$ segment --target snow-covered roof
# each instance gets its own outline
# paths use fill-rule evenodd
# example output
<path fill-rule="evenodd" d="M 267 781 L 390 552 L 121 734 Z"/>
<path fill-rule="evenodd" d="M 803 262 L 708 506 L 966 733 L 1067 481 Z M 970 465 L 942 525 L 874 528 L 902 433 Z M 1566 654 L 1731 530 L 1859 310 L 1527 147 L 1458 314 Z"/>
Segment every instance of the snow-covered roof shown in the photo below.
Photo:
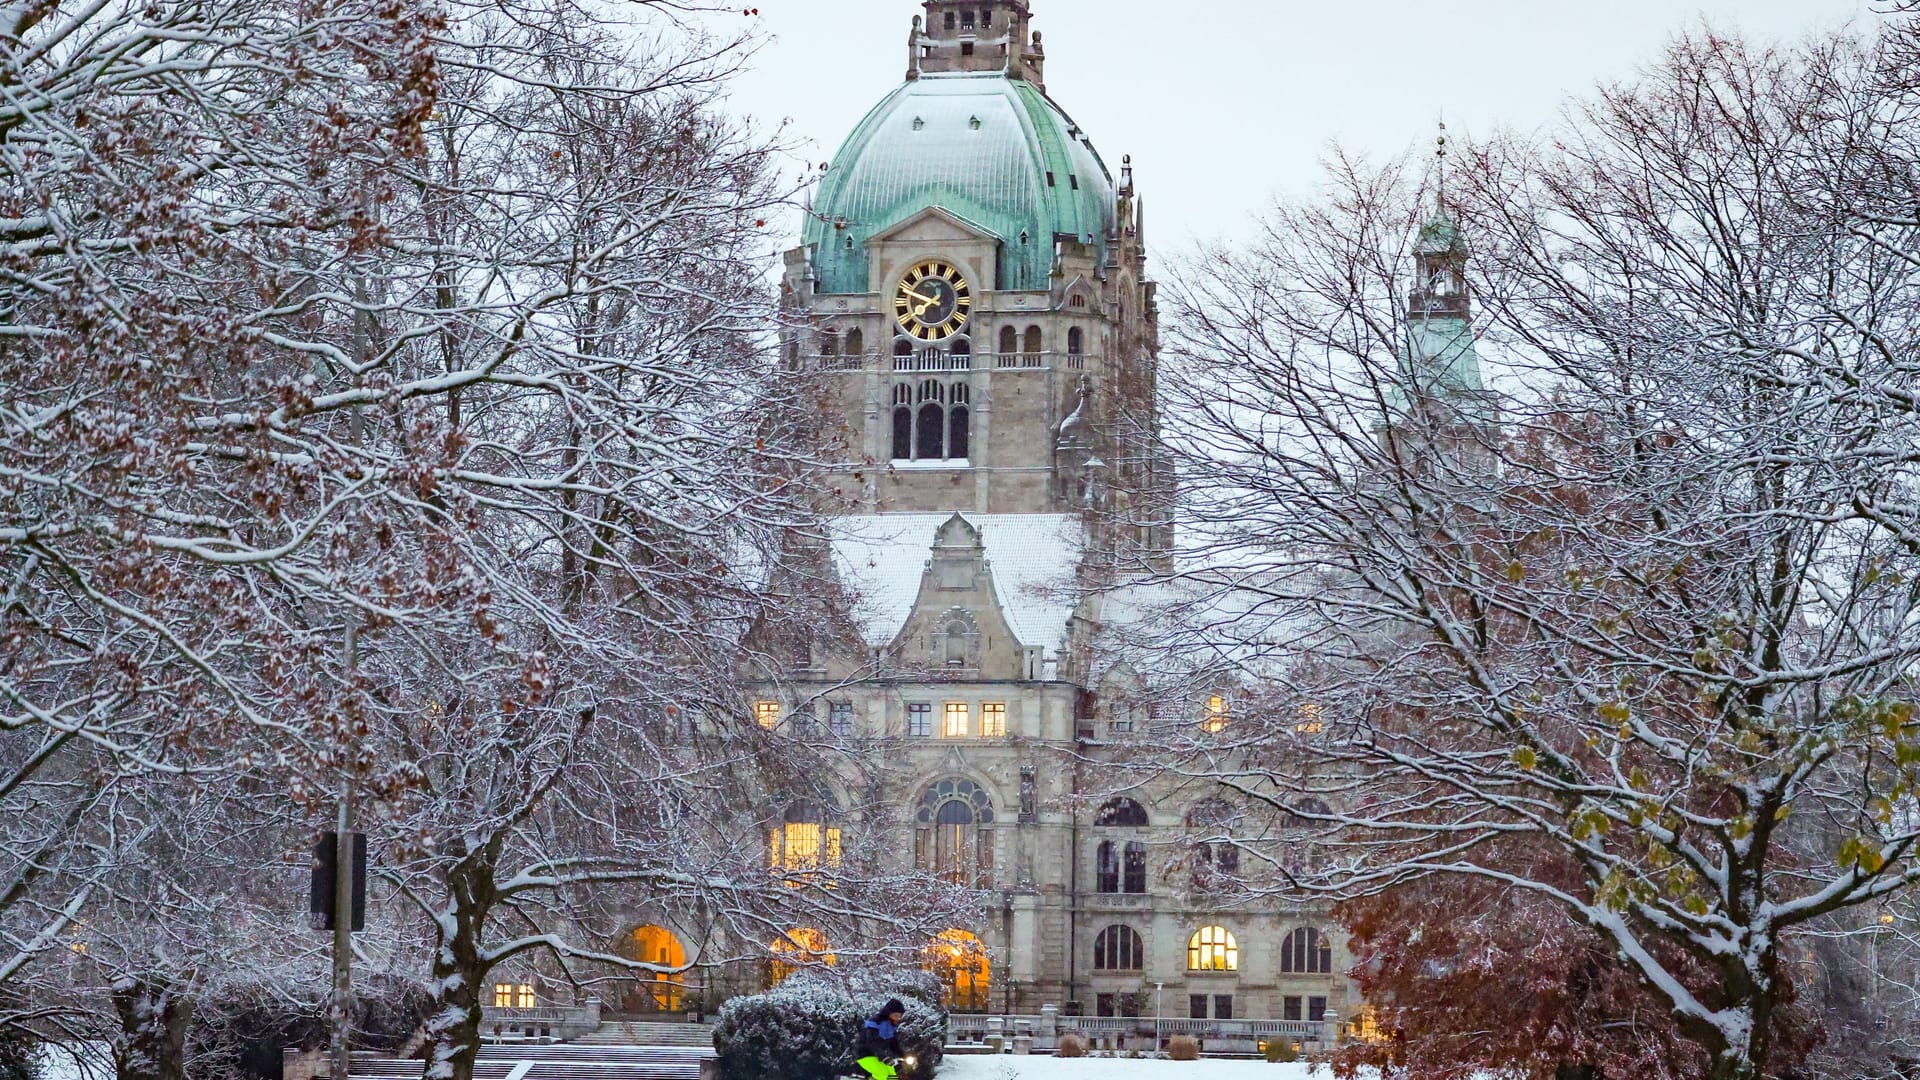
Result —
<path fill-rule="evenodd" d="M 1066 626 L 1076 607 L 1075 584 L 1085 542 L 1083 521 L 1075 514 L 960 514 L 979 533 L 997 596 L 1013 633 L 1023 645 L 1058 650 L 1065 646 Z M 853 616 L 866 642 L 874 647 L 889 644 L 897 637 L 912 612 L 938 528 L 955 515 L 951 512 L 844 516 L 833 520 L 828 528 L 837 567 L 846 586 L 855 594 Z"/>

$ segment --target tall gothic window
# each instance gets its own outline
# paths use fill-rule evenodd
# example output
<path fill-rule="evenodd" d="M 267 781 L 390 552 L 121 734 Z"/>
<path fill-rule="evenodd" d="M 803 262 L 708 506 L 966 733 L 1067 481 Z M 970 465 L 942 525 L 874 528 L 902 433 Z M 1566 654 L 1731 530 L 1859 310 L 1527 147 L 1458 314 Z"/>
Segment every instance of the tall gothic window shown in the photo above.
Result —
<path fill-rule="evenodd" d="M 1097 892 L 1105 894 L 1125 893 L 1131 895 L 1143 894 L 1146 890 L 1146 858 L 1145 845 L 1137 841 L 1128 841 L 1123 844 L 1112 840 L 1102 840 L 1096 849 L 1097 869 Z"/>
<path fill-rule="evenodd" d="M 965 460 L 970 450 L 970 386 L 963 382 L 944 384 L 933 378 L 916 384 L 901 383 L 894 386 L 891 448 L 893 460 Z"/>
<path fill-rule="evenodd" d="M 1125 925 L 1115 924 L 1103 929 L 1094 941 L 1094 971 L 1139 971 L 1143 969 L 1145 955 L 1141 937 L 1136 931 Z"/>
<path fill-rule="evenodd" d="M 1208 798 L 1195 805 L 1187 818 L 1188 827 L 1195 835 L 1196 841 L 1193 846 L 1192 873 L 1194 885 L 1200 888 L 1217 888 L 1239 871 L 1239 849 L 1230 836 L 1239 822 L 1239 815 L 1230 803 L 1218 798 Z"/>
<path fill-rule="evenodd" d="M 1315 928 L 1296 928 L 1282 942 L 1280 969 L 1282 973 L 1297 974 L 1319 974 L 1330 973 L 1332 969 L 1331 943 Z"/>
<path fill-rule="evenodd" d="M 1003 326 L 999 332 L 999 352 L 1003 354 L 1011 354 L 1020 352 L 1019 333 L 1013 326 Z"/>
<path fill-rule="evenodd" d="M 1083 351 L 1083 333 L 1080 327 L 1071 327 L 1068 332 L 1067 344 L 1069 355 L 1081 355 Z"/>
<path fill-rule="evenodd" d="M 930 786 L 920 799 L 916 812 L 916 860 L 920 867 L 948 882 L 976 888 L 988 888 L 992 878 L 992 828 L 994 812 L 990 795 L 970 780 L 949 777 Z"/>
<path fill-rule="evenodd" d="M 859 328 L 851 328 L 845 334 L 845 354 L 854 357 L 860 356 L 864 351 L 864 340 L 862 332 Z"/>
<path fill-rule="evenodd" d="M 769 859 L 771 867 L 777 871 L 804 871 L 839 867 L 842 855 L 842 830 L 835 816 L 819 803 L 800 801 L 792 804 L 785 811 L 782 822 L 769 831 Z"/>
<path fill-rule="evenodd" d="M 1026 353 L 1040 353 L 1043 349 L 1043 340 L 1041 328 L 1037 326 L 1028 326 L 1025 331 L 1022 351 Z"/>

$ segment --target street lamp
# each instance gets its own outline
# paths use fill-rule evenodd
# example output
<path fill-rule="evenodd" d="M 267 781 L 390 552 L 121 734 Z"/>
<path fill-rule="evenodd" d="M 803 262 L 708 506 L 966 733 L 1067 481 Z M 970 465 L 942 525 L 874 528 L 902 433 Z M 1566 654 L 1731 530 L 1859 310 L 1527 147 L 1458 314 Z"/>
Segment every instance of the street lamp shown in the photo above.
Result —
<path fill-rule="evenodd" d="M 1162 1008 L 1162 999 L 1163 983 L 1156 981 L 1155 1049 L 1157 1053 L 1161 1046 Z"/>

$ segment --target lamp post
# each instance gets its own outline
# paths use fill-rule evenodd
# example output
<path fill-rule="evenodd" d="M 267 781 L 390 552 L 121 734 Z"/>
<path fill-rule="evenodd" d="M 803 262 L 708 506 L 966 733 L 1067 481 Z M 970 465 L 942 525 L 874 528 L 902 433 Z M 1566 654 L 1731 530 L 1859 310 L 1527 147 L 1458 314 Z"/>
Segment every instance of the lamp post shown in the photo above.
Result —
<path fill-rule="evenodd" d="M 1161 1048 L 1161 1042 L 1163 986 L 1163 982 L 1155 982 L 1156 994 L 1155 1043 L 1156 1053 Z"/>

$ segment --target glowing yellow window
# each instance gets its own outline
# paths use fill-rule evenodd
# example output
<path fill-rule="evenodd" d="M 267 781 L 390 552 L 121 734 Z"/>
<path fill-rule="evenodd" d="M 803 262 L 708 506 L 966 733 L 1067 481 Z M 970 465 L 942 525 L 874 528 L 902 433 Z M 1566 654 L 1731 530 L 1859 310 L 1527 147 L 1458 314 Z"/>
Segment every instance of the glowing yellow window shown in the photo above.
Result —
<path fill-rule="evenodd" d="M 535 987 L 530 984 L 519 984 L 516 988 L 516 1004 L 521 1008 L 533 1008 L 536 1004 Z"/>
<path fill-rule="evenodd" d="M 950 702 L 945 705 L 942 731 L 944 737 L 966 737 L 969 729 L 969 708 L 966 703 Z"/>
<path fill-rule="evenodd" d="M 1006 733 L 1006 703 L 989 702 L 982 704 L 980 732 L 981 737 L 1004 737 Z"/>
<path fill-rule="evenodd" d="M 837 825 L 829 822 L 821 808 L 809 803 L 797 803 L 790 806 L 781 825 L 770 830 L 770 864 L 773 869 L 801 871 L 839 868 L 842 856 L 842 829 Z"/>
<path fill-rule="evenodd" d="M 498 1008 L 507 1008 L 513 1006 L 513 984 L 494 984 L 494 1006 Z"/>
<path fill-rule="evenodd" d="M 755 720 L 763 729 L 772 730 L 778 725 L 780 714 L 780 707 L 777 701 L 757 701 L 753 707 Z"/>
<path fill-rule="evenodd" d="M 1324 731 L 1324 723 L 1322 709 L 1317 703 L 1306 703 L 1300 707 L 1296 724 L 1296 732 L 1304 734 L 1317 734 Z"/>
<path fill-rule="evenodd" d="M 1222 926 L 1204 926 L 1193 934 L 1189 942 L 1189 969 L 1196 971 L 1236 971 L 1238 966 L 1238 951 L 1236 938 Z"/>
<path fill-rule="evenodd" d="M 1225 696 L 1216 694 L 1208 697 L 1201 723 L 1202 730 L 1208 733 L 1219 733 L 1226 728 L 1229 718 L 1229 705 Z"/>

